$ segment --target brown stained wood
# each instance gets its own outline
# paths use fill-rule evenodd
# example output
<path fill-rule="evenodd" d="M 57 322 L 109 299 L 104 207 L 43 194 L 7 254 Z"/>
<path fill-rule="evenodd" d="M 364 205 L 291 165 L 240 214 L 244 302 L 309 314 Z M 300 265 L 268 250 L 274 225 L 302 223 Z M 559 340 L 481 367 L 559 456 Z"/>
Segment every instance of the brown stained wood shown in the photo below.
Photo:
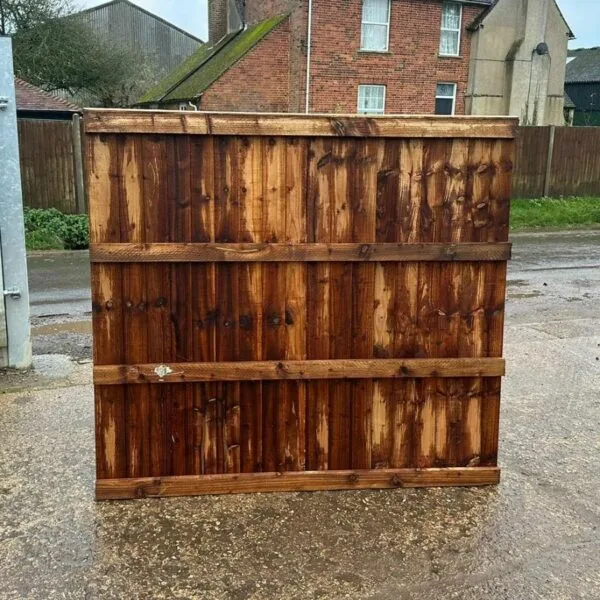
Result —
<path fill-rule="evenodd" d="M 93 265 L 91 274 L 92 280 L 92 315 L 94 338 L 94 364 L 124 362 L 123 339 L 123 295 L 120 265 Z M 93 202 L 90 213 L 90 236 L 97 241 L 115 242 L 121 239 L 118 197 L 119 190 L 111 159 L 111 153 L 115 152 L 114 139 L 100 138 L 95 145 L 88 144 L 88 193 Z M 97 387 L 95 391 L 96 469 L 98 478 L 127 477 L 127 439 L 125 393 L 125 387 L 109 388 Z M 117 199 L 116 203 L 109 202 L 112 197 Z"/>
<path fill-rule="evenodd" d="M 105 385 L 161 383 L 179 383 L 209 381 L 273 381 L 326 379 L 345 380 L 365 378 L 390 378 L 394 379 L 446 377 L 500 377 L 504 376 L 505 362 L 499 358 L 444 358 L 420 359 L 335 359 L 319 360 L 228 362 L 223 360 L 213 363 L 190 363 L 107 365 L 97 365 L 94 369 L 94 380 L 97 385 Z"/>
<path fill-rule="evenodd" d="M 138 127 L 151 115 L 155 125 L 141 133 L 89 133 L 87 143 L 91 219 L 98 480 L 168 481 L 168 494 L 182 481 L 194 482 L 184 493 L 219 493 L 243 490 L 256 475 L 265 476 L 266 489 L 338 489 L 344 476 L 364 481 L 363 473 L 373 473 L 374 487 L 387 487 L 384 474 L 415 469 L 472 467 L 475 473 L 497 465 L 506 269 L 509 198 L 514 143 L 511 137 L 476 135 L 432 134 L 443 120 L 279 116 L 148 114 L 136 116 Z M 110 113 L 111 123 L 124 131 L 131 113 Z M 155 494 L 152 482 L 127 490 L 127 494 Z M 309 471 L 310 485 L 286 478 Z M 434 128 L 418 138 L 408 133 L 426 125 Z M 447 126 L 462 127 L 466 121 L 454 119 Z"/>
<path fill-rule="evenodd" d="M 226 136 L 302 136 L 424 138 L 514 138 L 518 120 L 513 118 L 483 117 L 465 117 L 419 116 L 385 117 L 346 115 L 316 115 L 237 113 L 192 113 L 168 111 L 89 109 L 84 114 L 85 133 L 127 133 L 180 134 Z"/>
<path fill-rule="evenodd" d="M 497 468 L 485 468 L 407 469 L 306 471 L 301 473 L 287 472 L 260 473 L 228 475 L 151 478 L 99 480 L 96 485 L 96 499 L 101 500 L 118 500 L 183 496 L 203 494 L 216 494 L 315 491 L 336 490 L 391 489 L 430 487 L 466 486 L 470 487 L 499 484 L 501 471 Z"/>
<path fill-rule="evenodd" d="M 208 244 L 178 243 L 152 244 L 115 243 L 91 244 L 90 255 L 92 263 L 143 263 L 176 262 L 187 263 L 193 262 L 208 263 L 215 262 L 250 263 L 273 262 L 421 262 L 440 262 L 505 261 L 510 258 L 511 243 L 504 242 L 495 244 L 475 243 L 434 243 L 412 244 L 376 243 L 334 243 L 324 244 L 292 243 L 280 244 L 275 243 L 259 244 L 246 243 Z"/>
<path fill-rule="evenodd" d="M 238 273 L 238 300 L 240 307 L 238 340 L 239 346 L 238 358 L 242 360 L 250 360 L 261 359 L 263 355 L 263 320 L 262 299 L 263 277 L 262 264 L 239 264 Z M 262 239 L 264 204 L 262 145 L 260 138 L 252 138 L 240 147 L 240 237 L 245 242 L 254 242 Z M 262 382 L 241 382 L 239 395 L 240 401 L 240 470 L 245 473 L 260 472 L 262 468 Z"/>

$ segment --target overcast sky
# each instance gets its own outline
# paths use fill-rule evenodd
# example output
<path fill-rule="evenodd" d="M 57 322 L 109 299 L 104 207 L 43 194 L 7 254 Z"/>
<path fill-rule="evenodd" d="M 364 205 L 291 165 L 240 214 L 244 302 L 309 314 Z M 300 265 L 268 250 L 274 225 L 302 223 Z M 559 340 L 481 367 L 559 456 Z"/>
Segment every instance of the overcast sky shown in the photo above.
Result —
<path fill-rule="evenodd" d="M 206 12 L 207 0 L 134 0 L 137 4 L 166 19 L 206 41 L 208 32 Z M 600 46 L 600 0 L 558 0 L 559 4 L 577 39 L 571 43 L 571 47 L 579 47 Z M 87 7 L 102 4 L 106 0 L 78 0 L 77 4 Z"/>

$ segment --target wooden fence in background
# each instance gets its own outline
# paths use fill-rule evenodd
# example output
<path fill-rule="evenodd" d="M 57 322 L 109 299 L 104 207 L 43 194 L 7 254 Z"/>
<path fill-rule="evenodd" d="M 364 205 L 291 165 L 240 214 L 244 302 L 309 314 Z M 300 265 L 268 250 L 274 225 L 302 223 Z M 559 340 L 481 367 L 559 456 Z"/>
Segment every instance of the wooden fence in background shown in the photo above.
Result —
<path fill-rule="evenodd" d="M 520 127 L 518 132 L 516 161 L 513 188 L 513 198 L 539 198 L 543 196 L 557 197 L 564 196 L 600 196 L 600 127 Z"/>
<path fill-rule="evenodd" d="M 83 167 L 81 122 L 79 115 L 75 115 L 72 120 L 51 120 L 18 118 L 18 126 L 22 184 L 24 205 L 33 208 L 55 208 L 68 214 L 83 213 L 87 211 L 85 195 Z"/>
<path fill-rule="evenodd" d="M 516 120 L 492 118 L 382 118 L 90 111 L 86 116 L 90 208 L 97 440 L 97 498 L 104 499 L 208 493 L 492 484 L 498 482 L 497 456 L 506 272 L 509 207 Z"/>

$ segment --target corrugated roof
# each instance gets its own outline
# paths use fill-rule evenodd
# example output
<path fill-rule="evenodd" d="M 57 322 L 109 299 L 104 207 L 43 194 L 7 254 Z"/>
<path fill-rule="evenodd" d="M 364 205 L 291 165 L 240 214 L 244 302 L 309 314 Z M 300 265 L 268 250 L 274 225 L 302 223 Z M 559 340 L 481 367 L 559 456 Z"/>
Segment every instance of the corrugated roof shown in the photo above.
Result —
<path fill-rule="evenodd" d="M 239 60 L 283 21 L 288 15 L 281 15 L 268 19 L 239 32 L 227 36 L 213 47 L 204 46 L 198 50 L 162 81 L 142 97 L 138 104 L 143 105 L 159 103 L 173 103 L 187 101 L 197 97 L 215 82 Z"/>
<path fill-rule="evenodd" d="M 16 102 L 18 111 L 36 111 L 41 112 L 45 111 L 62 112 L 79 112 L 80 108 L 69 102 L 29 83 L 16 77 L 15 79 Z"/>
<path fill-rule="evenodd" d="M 600 47 L 593 47 L 595 48 L 573 50 L 569 52 L 569 57 L 573 59 L 568 62 L 566 69 L 566 74 L 565 83 L 591 83 L 600 82 Z"/>

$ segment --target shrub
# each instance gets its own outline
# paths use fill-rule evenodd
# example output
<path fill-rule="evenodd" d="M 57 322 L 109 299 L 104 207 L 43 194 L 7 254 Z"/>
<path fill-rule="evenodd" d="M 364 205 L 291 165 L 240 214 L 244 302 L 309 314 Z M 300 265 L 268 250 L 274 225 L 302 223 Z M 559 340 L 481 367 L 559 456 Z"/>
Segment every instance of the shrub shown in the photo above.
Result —
<path fill-rule="evenodd" d="M 52 249 L 63 249 L 72 250 L 89 248 L 89 224 L 87 215 L 67 215 L 54 208 L 48 209 L 35 209 L 25 208 L 24 214 L 27 248 L 31 250 Z"/>

